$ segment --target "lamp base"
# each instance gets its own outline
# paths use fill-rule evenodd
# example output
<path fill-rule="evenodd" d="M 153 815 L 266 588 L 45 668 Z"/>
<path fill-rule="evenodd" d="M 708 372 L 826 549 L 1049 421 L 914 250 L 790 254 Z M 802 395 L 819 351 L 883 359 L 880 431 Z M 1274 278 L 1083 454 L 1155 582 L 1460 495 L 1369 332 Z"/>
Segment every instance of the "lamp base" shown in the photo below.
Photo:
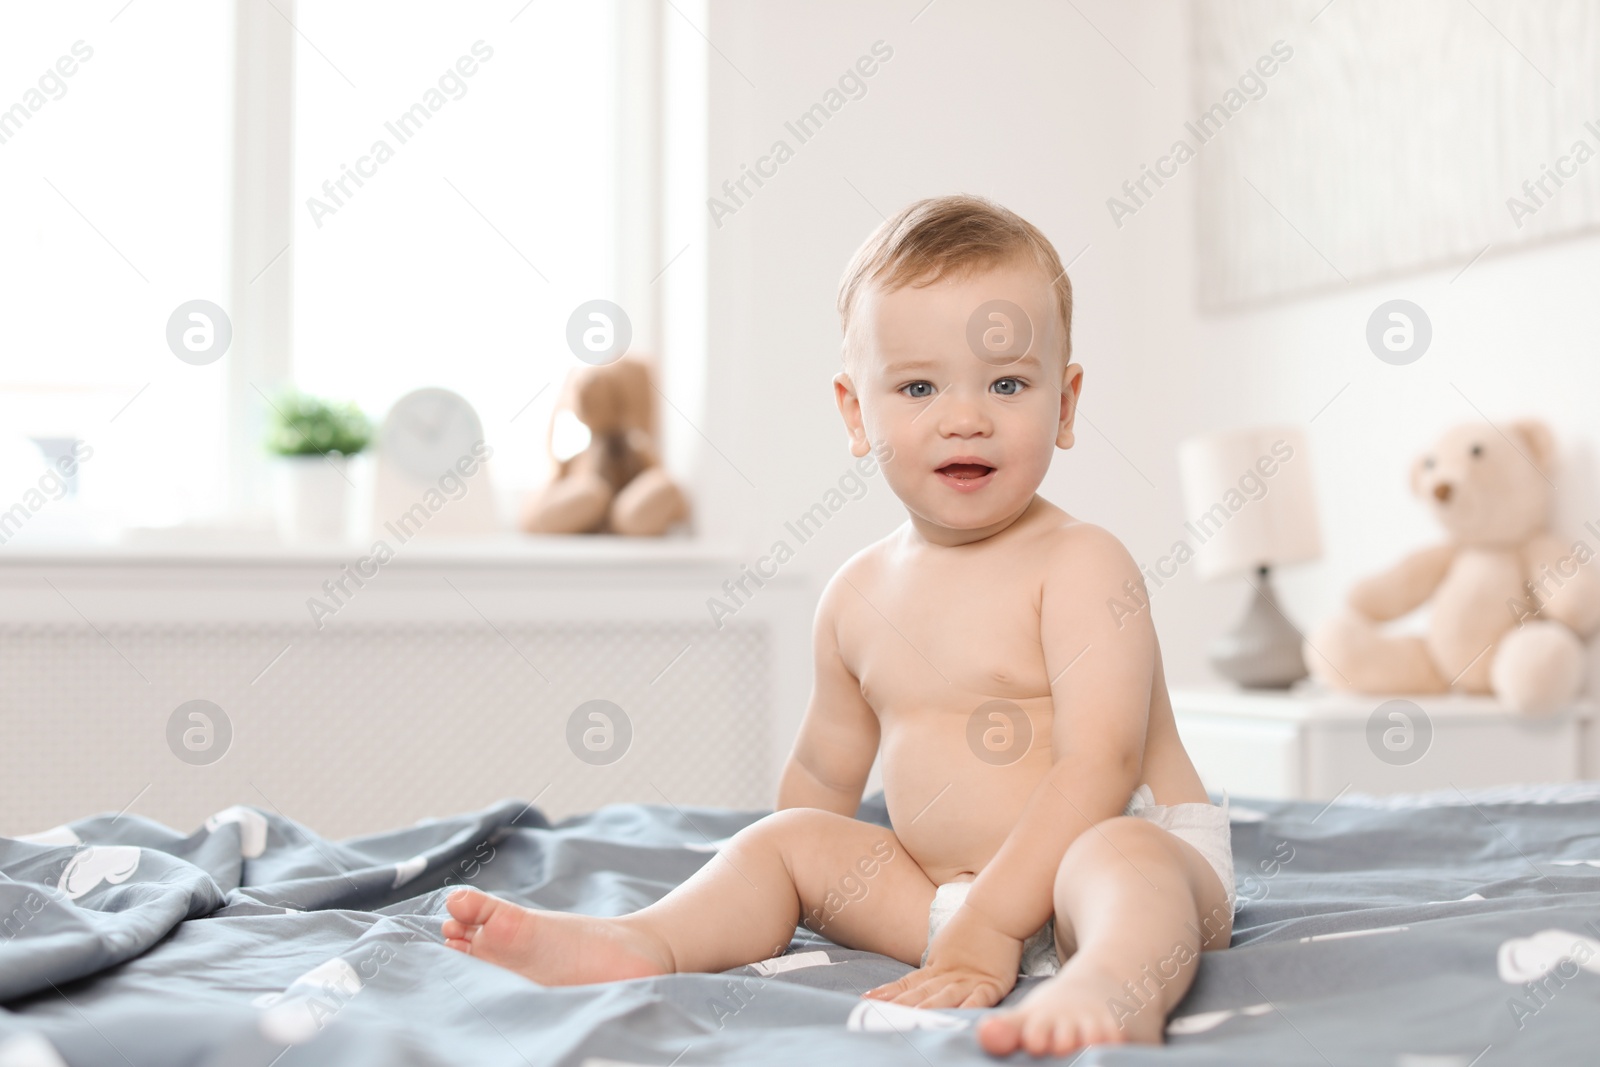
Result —
<path fill-rule="evenodd" d="M 1212 646 L 1209 662 L 1218 674 L 1246 688 L 1285 689 L 1309 675 L 1302 652 L 1302 638 L 1278 606 L 1276 595 L 1270 580 L 1269 568 L 1263 566 L 1258 569 L 1259 579 L 1244 616 L 1234 630 L 1220 637 Z"/>

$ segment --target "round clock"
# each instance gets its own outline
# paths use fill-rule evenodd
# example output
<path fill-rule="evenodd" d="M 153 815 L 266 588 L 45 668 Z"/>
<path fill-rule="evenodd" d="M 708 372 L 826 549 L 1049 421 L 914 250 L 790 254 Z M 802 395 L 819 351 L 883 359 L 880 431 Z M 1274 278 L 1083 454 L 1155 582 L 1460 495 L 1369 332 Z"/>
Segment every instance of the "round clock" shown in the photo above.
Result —
<path fill-rule="evenodd" d="M 484 436 L 481 421 L 472 406 L 458 394 L 439 388 L 424 388 L 409 393 L 397 400 L 388 413 L 380 433 L 379 449 L 403 473 L 423 483 L 433 483 L 463 460 L 480 458 Z"/>

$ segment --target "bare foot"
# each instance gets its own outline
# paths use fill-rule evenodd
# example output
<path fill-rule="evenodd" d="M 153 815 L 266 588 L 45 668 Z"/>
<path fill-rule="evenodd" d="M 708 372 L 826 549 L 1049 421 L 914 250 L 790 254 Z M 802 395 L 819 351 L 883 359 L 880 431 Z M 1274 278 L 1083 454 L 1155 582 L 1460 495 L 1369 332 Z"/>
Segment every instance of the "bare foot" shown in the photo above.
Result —
<path fill-rule="evenodd" d="M 442 929 L 446 946 L 511 970 L 545 986 L 587 984 L 673 973 L 670 949 L 651 934 L 613 919 L 534 910 L 467 888 L 451 894 L 445 903 L 452 918 L 445 921 Z"/>
<path fill-rule="evenodd" d="M 1108 1000 L 1136 1008 L 1121 980 L 1080 957 L 1070 959 L 1058 974 L 1028 993 L 1016 1008 L 995 1010 L 981 1019 L 976 1032 L 981 1046 L 992 1055 L 1007 1056 L 1021 1047 L 1034 1056 L 1060 1056 L 1088 1044 L 1137 1042 L 1160 1045 L 1163 1038 L 1165 1020 L 1160 1003 L 1147 1002 L 1136 1011 L 1113 1011 Z"/>

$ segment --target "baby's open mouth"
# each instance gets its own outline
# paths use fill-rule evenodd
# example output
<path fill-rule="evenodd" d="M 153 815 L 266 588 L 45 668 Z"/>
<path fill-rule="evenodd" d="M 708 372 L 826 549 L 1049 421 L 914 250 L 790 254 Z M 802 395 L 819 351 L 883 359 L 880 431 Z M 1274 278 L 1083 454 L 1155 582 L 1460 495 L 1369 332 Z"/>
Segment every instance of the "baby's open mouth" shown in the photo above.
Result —
<path fill-rule="evenodd" d="M 950 463 L 936 470 L 941 473 L 959 480 L 970 480 L 983 477 L 996 469 L 986 465 L 975 463 Z"/>

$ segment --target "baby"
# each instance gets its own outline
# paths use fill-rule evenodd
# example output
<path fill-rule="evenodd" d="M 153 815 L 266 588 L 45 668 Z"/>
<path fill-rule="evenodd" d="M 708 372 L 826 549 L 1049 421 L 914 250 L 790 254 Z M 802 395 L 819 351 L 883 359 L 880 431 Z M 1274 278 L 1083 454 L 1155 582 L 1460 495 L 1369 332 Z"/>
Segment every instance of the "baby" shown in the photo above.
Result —
<path fill-rule="evenodd" d="M 614 919 L 532 910 L 468 889 L 449 897 L 445 944 L 548 984 L 584 984 L 686 971 L 721 972 L 783 952 L 800 921 L 843 946 L 884 954 L 917 969 L 863 996 L 929 1009 L 996 1006 L 1023 976 L 1047 976 L 1013 1006 L 982 1017 L 976 1035 L 990 1054 L 1060 1055 L 1091 1042 L 1161 1042 L 1167 1015 L 1193 983 L 1201 951 L 1229 946 L 1235 897 L 1227 807 L 1212 805 L 1176 731 L 1150 612 L 1126 613 L 1128 591 L 1147 604 L 1139 568 L 1118 539 L 1036 495 L 1056 448 L 1071 448 L 1083 369 L 1070 361 L 1071 287 L 1054 248 L 1038 229 L 1008 210 L 974 196 L 919 201 L 885 222 L 857 252 L 840 286 L 844 370 L 832 380 L 854 456 L 876 452 L 910 520 L 845 563 L 824 589 L 814 623 L 814 692 L 779 788 L 778 811 L 738 833 L 695 875 L 652 906 Z M 877 755 L 892 831 L 854 818 Z"/>

